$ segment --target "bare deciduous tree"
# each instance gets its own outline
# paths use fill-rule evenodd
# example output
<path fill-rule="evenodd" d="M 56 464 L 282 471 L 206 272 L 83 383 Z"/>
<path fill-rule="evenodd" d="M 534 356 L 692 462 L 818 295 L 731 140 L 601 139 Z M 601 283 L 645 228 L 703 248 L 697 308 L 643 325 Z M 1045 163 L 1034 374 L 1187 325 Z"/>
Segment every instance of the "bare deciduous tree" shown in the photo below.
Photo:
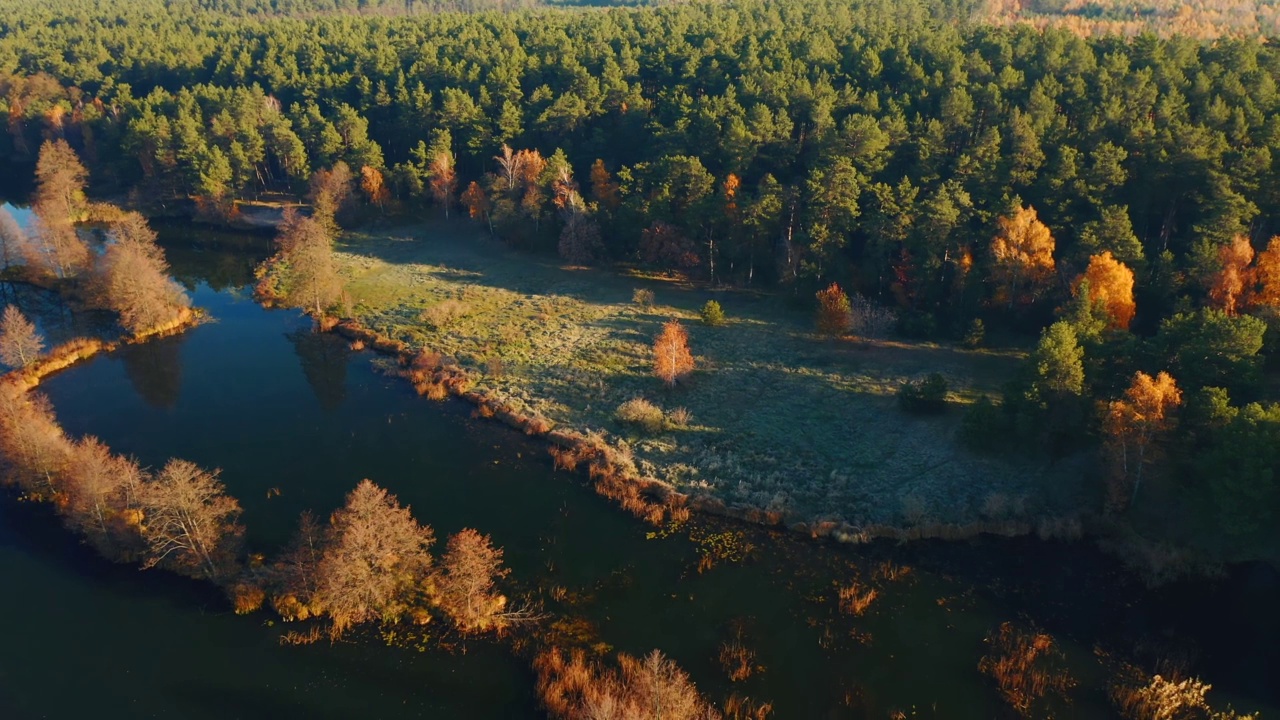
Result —
<path fill-rule="evenodd" d="M 439 604 L 463 632 L 476 632 L 499 628 L 502 624 L 502 612 L 506 605 L 506 598 L 495 591 L 495 582 L 509 574 L 509 570 L 502 566 L 503 550 L 493 547 L 490 537 L 468 527 L 450 537 L 441 563 L 443 571 L 438 580 Z"/>
<path fill-rule="evenodd" d="M 258 292 L 269 295 L 274 294 L 290 305 L 312 310 L 317 316 L 340 299 L 342 285 L 333 256 L 330 232 L 321 221 L 290 212 L 286 214 L 277 237 L 279 252 L 264 264 L 263 277 Z"/>
<path fill-rule="evenodd" d="M 336 218 L 349 202 L 354 190 L 354 177 L 350 168 L 346 163 L 338 161 L 328 170 L 319 170 L 312 176 L 309 195 L 313 210 L 313 216 L 332 232 L 338 229 Z"/>
<path fill-rule="evenodd" d="M 128 522 L 121 522 L 121 515 L 129 509 L 145 476 L 135 460 L 111 454 L 110 449 L 93 436 L 86 436 L 74 445 L 63 481 L 65 500 L 63 510 L 67 523 L 74 529 L 88 537 L 90 541 L 107 555 L 115 554 L 122 538 L 112 537 L 121 533 L 121 528 L 129 526 Z"/>
<path fill-rule="evenodd" d="M 896 325 L 897 317 L 891 309 L 876 303 L 859 294 L 855 294 L 850 300 L 850 328 L 853 333 L 867 339 L 879 339 L 885 337 Z"/>
<path fill-rule="evenodd" d="M 225 577 L 232 568 L 237 544 L 244 530 L 237 522 L 241 511 L 238 501 L 226 493 L 216 471 L 207 471 L 188 461 L 173 458 L 155 477 L 140 488 L 140 502 L 144 515 L 144 535 L 148 548 L 148 557 L 143 567 L 166 566 L 184 574 L 211 579 Z"/>
<path fill-rule="evenodd" d="M 319 568 L 319 600 L 332 620 L 331 636 L 337 637 L 353 625 L 373 620 L 395 620 L 412 606 L 424 580 L 430 572 L 432 560 L 429 550 L 435 539 L 430 527 L 419 525 L 406 507 L 401 507 L 395 497 L 366 478 L 348 495 L 345 506 L 332 515 Z"/>
<path fill-rule="evenodd" d="M 0 318 L 0 361 L 13 368 L 28 367 L 39 355 L 44 347 L 44 340 L 35 327 L 14 305 L 8 305 Z"/>
<path fill-rule="evenodd" d="M 88 172 L 75 152 L 64 139 L 46 140 L 41 147 L 36 168 L 37 189 L 34 198 L 34 204 L 42 215 L 56 225 L 75 221 L 84 206 L 84 193 Z"/>
<path fill-rule="evenodd" d="M 311 512 L 307 511 L 300 516 L 298 530 L 291 542 L 272 568 L 272 584 L 274 588 L 271 605 L 285 620 L 303 620 L 323 612 L 318 602 L 320 591 L 320 562 L 324 552 L 324 529 L 315 519 Z"/>
<path fill-rule="evenodd" d="M 29 268 L 63 279 L 80 275 L 90 266 L 92 255 L 86 243 L 81 239 L 74 226 L 69 222 L 52 219 L 38 207 L 33 218 L 26 262 Z"/>
<path fill-rule="evenodd" d="M 7 481 L 17 483 L 26 493 L 52 495 L 57 491 L 55 480 L 67 464 L 72 447 L 57 422 L 47 397 L 38 393 L 25 393 L 18 387 L 8 384 L 0 384 L 0 454 L 5 466 Z"/>
<path fill-rule="evenodd" d="M 190 303 L 180 286 L 169 277 L 167 263 L 146 220 L 137 213 L 129 213 L 121 220 L 112 224 L 109 232 L 112 242 L 100 259 L 95 281 L 95 289 L 101 303 L 119 314 L 122 325 L 131 332 L 137 334 L 173 321 Z"/>
<path fill-rule="evenodd" d="M 430 187 L 434 200 L 444 208 L 446 220 L 448 219 L 450 210 L 457 187 L 457 180 L 452 153 L 447 152 L 440 152 L 432 159 L 429 167 Z"/>

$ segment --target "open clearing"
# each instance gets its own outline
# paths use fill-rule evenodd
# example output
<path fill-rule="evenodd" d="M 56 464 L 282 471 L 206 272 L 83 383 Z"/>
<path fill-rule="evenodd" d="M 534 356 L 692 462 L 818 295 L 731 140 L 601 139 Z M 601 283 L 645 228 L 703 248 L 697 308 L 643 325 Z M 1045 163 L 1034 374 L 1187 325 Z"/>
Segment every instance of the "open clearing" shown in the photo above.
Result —
<path fill-rule="evenodd" d="M 522 411 L 539 413 L 563 428 L 604 431 L 616 442 L 629 444 L 642 471 L 689 493 L 710 493 L 729 504 L 779 511 L 792 518 L 844 520 L 853 524 L 964 520 L 1060 514 L 1078 506 L 1083 469 L 1075 463 L 1046 464 L 977 455 L 961 447 L 955 437 L 964 404 L 998 389 L 1016 370 L 1022 353 L 1010 350 L 967 350 L 929 343 L 831 341 L 815 336 L 809 314 L 788 308 L 785 296 L 695 289 L 673 281 L 562 266 L 555 258 L 514 251 L 491 239 L 477 226 L 458 221 L 346 234 L 338 253 L 355 317 L 385 335 L 452 356 L 473 372 L 479 388 L 497 392 Z M 688 330 L 698 369 L 688 382 L 668 391 L 651 372 L 651 346 L 662 322 L 678 317 Z M 950 381 L 952 409 L 939 417 L 913 416 L 898 410 L 895 393 L 901 382 L 940 371 Z M 693 418 L 651 435 L 615 420 L 617 406 L 634 397 L 643 397 L 668 411 L 685 407 Z M 708 298 L 720 302 L 728 319 L 722 326 L 705 326 L 697 311 Z M 631 301 L 636 288 L 652 289 L 656 304 L 647 307 Z"/>

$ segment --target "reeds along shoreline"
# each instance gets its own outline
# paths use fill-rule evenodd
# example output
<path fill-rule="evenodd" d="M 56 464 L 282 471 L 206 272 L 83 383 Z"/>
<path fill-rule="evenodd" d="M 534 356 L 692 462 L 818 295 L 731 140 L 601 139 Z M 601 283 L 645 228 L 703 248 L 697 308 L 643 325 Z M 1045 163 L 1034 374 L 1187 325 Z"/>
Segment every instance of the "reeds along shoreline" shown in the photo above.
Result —
<path fill-rule="evenodd" d="M 1078 539 L 1084 534 L 1084 522 L 1080 517 L 1046 518 L 1035 520 L 977 520 L 965 523 L 926 521 L 909 526 L 878 524 L 857 526 L 844 522 L 802 520 L 777 511 L 729 505 L 711 496 L 690 496 L 659 480 L 642 476 L 628 452 L 610 444 L 602 435 L 555 428 L 553 421 L 538 415 L 526 415 L 489 393 L 473 390 L 468 371 L 448 357 L 425 350 L 414 353 L 406 342 L 385 337 L 354 320 L 327 317 L 317 320 L 318 328 L 350 340 L 354 345 L 398 358 L 401 368 L 398 374 L 411 382 L 419 394 L 439 401 L 451 395 L 475 404 L 477 416 L 493 418 L 530 436 L 546 439 L 556 468 L 572 471 L 584 468 L 598 493 L 619 503 L 625 510 L 655 526 L 689 519 L 692 510 L 769 527 L 779 527 L 816 538 L 826 538 L 843 543 L 862 544 L 884 539 L 900 542 L 926 539 L 963 540 L 989 534 L 1005 537 L 1037 536 L 1043 539 Z"/>
<path fill-rule="evenodd" d="M 44 378 L 100 353 L 111 352 L 126 344 L 134 344 L 176 335 L 199 324 L 203 319 L 203 314 L 198 309 L 184 308 L 173 320 L 140 333 L 126 336 L 114 341 L 91 338 L 75 338 L 56 346 L 26 367 L 13 370 L 3 376 L 2 381 L 26 391 L 38 386 Z"/>

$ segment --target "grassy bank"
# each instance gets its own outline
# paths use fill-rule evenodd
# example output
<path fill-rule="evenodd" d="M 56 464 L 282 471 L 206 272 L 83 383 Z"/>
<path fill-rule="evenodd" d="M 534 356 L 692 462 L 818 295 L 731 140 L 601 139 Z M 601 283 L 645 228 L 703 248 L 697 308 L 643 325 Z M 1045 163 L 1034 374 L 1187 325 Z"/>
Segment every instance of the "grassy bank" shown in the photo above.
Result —
<path fill-rule="evenodd" d="M 560 429 L 603 431 L 614 444 L 632 452 L 641 472 L 694 496 L 710 496 L 730 505 L 771 510 L 788 519 L 830 519 L 855 525 L 968 522 L 980 518 L 996 521 L 1069 514 L 1080 506 L 1082 467 L 1069 461 L 1055 466 L 983 457 L 962 449 L 955 438 L 963 404 L 997 389 L 1014 372 L 1021 355 L 1013 350 L 966 350 L 926 343 L 831 341 L 815 337 L 808 312 L 789 309 L 786 297 L 745 292 L 710 292 L 660 278 L 561 266 L 555 259 L 514 252 L 487 238 L 478 227 L 458 222 L 351 233 L 344 238 L 340 258 L 354 318 L 380 334 L 453 357 L 474 377 L 476 390 L 495 394 L 522 413 L 547 417 Z M 678 317 L 687 327 L 698 368 L 690 381 L 668 391 L 651 373 L 650 346 L 663 321 Z M 930 418 L 899 411 L 894 395 L 901 382 L 936 371 L 950 380 L 952 411 Z M 657 431 L 615 419 L 617 406 L 639 396 L 665 409 L 668 418 Z M 721 302 L 728 320 L 721 326 L 703 325 L 697 311 L 708 298 Z M 652 306 L 632 301 L 636 288 L 654 292 Z M 692 417 L 671 418 L 678 407 Z"/>

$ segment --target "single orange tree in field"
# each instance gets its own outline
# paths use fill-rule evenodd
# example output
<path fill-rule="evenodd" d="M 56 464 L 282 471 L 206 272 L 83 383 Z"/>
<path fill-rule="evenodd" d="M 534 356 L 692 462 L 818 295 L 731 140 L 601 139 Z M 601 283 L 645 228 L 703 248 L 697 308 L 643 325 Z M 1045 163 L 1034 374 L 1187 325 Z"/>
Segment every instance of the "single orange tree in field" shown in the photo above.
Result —
<path fill-rule="evenodd" d="M 1137 372 L 1123 398 L 1109 403 L 1103 427 L 1111 462 L 1109 489 L 1109 503 L 1116 508 L 1122 508 L 1135 502 L 1143 477 L 1144 467 L 1154 461 L 1159 439 L 1172 429 L 1174 422 L 1173 412 L 1182 402 L 1182 394 L 1173 377 L 1162 371 L 1154 378 L 1142 372 Z"/>
<path fill-rule="evenodd" d="M 840 336 L 849 331 L 851 324 L 851 313 L 852 309 L 850 299 L 837 283 L 832 283 L 829 287 L 816 293 L 818 304 L 816 323 L 818 331 L 822 334 L 834 337 Z"/>
<path fill-rule="evenodd" d="M 1133 290 L 1134 286 L 1134 274 L 1130 269 L 1113 257 L 1109 250 L 1091 257 L 1087 270 L 1075 281 L 1074 292 L 1078 294 L 1084 293 L 1090 306 L 1098 306 L 1107 315 L 1109 328 L 1117 330 L 1127 330 L 1136 312 Z"/>
<path fill-rule="evenodd" d="M 654 372 L 667 386 L 672 387 L 691 373 L 694 368 L 694 360 L 689 350 L 687 333 L 678 321 L 673 319 L 664 324 L 663 329 L 654 343 Z"/>

